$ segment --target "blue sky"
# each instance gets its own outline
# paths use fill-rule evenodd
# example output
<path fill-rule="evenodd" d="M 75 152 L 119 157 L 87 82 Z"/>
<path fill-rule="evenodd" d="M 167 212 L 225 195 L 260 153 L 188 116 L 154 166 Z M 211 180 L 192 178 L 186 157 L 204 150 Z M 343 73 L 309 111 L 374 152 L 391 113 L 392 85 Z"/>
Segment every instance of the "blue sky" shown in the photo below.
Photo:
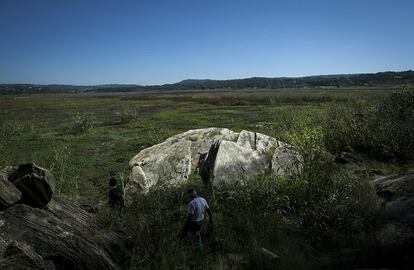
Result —
<path fill-rule="evenodd" d="M 23 83 L 96 84 L 119 83 L 154 84 L 170 83 L 190 78 L 230 79 L 257 76 L 269 77 L 371 72 L 414 69 L 414 0 L 338 0 L 242 1 L 211 0 L 163 1 L 117 1 L 69 0 L 65 1 L 27 0 L 0 0 L 0 83 Z"/>

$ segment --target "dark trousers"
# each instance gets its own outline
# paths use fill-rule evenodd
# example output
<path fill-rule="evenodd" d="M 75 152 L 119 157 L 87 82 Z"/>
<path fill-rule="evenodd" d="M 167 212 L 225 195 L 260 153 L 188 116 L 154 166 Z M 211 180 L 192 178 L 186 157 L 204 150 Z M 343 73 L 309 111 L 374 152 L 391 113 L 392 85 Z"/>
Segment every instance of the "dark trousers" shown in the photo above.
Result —
<path fill-rule="evenodd" d="M 180 237 L 183 239 L 184 238 L 190 233 L 195 235 L 195 239 L 198 246 L 201 250 L 203 247 L 203 245 L 201 235 L 201 229 L 204 222 L 204 218 L 203 220 L 197 222 L 193 221 L 187 222 L 182 228 L 180 233 Z"/>
<path fill-rule="evenodd" d="M 125 213 L 125 209 L 124 205 L 116 205 L 117 213 L 119 217 L 120 218 L 122 219 L 123 218 Z"/>

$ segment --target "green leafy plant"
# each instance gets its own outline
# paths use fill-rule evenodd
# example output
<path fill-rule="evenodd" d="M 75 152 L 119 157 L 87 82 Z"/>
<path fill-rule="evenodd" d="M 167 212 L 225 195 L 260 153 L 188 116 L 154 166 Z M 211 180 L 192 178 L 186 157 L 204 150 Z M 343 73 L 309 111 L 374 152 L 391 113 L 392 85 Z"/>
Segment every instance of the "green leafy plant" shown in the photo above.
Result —
<path fill-rule="evenodd" d="M 92 128 L 93 128 L 96 123 L 96 118 L 93 113 L 84 113 L 82 114 L 78 112 L 75 116 L 72 117 L 71 127 L 71 131 L 75 134 L 79 134 L 84 133 Z"/>
<path fill-rule="evenodd" d="M 116 113 L 116 114 L 119 118 L 121 123 L 125 124 L 128 123 L 137 122 L 135 121 L 139 120 L 140 115 L 137 109 L 135 108 L 129 107 L 127 107 Z"/>

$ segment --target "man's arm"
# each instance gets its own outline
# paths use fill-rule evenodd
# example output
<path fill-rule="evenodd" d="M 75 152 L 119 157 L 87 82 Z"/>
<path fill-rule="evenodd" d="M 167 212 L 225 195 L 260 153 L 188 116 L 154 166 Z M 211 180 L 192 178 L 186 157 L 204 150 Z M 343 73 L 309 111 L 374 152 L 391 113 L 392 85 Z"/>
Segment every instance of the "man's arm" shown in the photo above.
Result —
<path fill-rule="evenodd" d="M 206 211 L 209 217 L 209 219 L 210 223 L 214 223 L 213 222 L 212 214 L 209 208 L 207 208 Z"/>
<path fill-rule="evenodd" d="M 190 224 L 191 220 L 192 220 L 192 216 L 194 213 L 194 206 L 190 203 L 187 208 L 187 212 L 188 214 L 186 224 Z"/>
<path fill-rule="evenodd" d="M 189 224 L 190 223 L 192 218 L 192 214 L 188 214 L 188 215 L 187 219 L 186 224 Z"/>

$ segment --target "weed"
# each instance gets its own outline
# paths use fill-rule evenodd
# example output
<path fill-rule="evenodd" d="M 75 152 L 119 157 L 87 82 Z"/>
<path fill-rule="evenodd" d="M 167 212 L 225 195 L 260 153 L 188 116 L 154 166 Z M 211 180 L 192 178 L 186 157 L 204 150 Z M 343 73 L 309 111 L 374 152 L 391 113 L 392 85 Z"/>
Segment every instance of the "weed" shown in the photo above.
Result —
<path fill-rule="evenodd" d="M 132 107 L 128 107 L 116 113 L 120 120 L 120 122 L 124 124 L 134 122 L 138 120 L 139 120 L 140 115 L 137 109 L 131 108 Z"/>
<path fill-rule="evenodd" d="M 75 116 L 72 117 L 71 128 L 71 132 L 74 134 L 79 134 L 84 133 L 90 129 L 94 126 L 96 122 L 96 118 L 93 113 L 86 113 L 82 114 L 78 112 Z"/>

